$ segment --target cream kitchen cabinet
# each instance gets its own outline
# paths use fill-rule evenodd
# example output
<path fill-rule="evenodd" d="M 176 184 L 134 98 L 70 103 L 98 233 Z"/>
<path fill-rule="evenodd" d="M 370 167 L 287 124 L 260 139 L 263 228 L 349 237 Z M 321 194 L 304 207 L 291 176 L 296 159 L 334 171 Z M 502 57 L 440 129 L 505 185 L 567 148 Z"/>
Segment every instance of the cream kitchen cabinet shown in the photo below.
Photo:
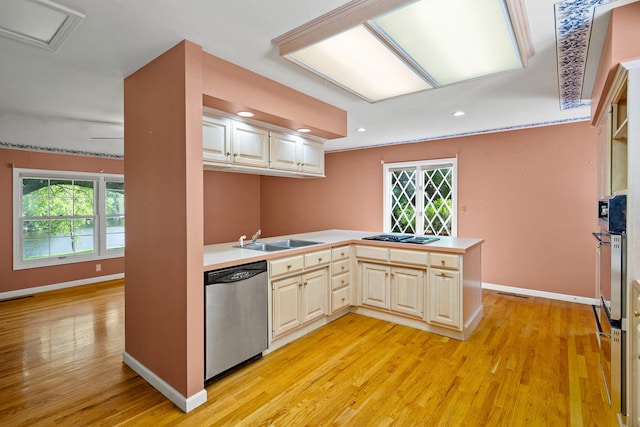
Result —
<path fill-rule="evenodd" d="M 480 246 L 469 248 L 463 252 L 437 251 L 430 248 L 411 249 L 410 247 L 367 245 L 355 245 L 355 257 L 358 265 L 357 278 L 359 294 L 353 310 L 357 313 L 403 324 L 465 341 L 475 329 L 483 316 L 481 278 L 481 251 Z"/>
<path fill-rule="evenodd" d="M 462 328 L 462 310 L 460 294 L 460 275 L 458 271 L 453 271 L 434 268 L 430 268 L 429 273 L 427 304 L 427 321 L 431 323 L 459 330 Z"/>
<path fill-rule="evenodd" d="M 269 130 L 242 122 L 232 121 L 231 147 L 232 163 L 239 165 L 266 168 L 269 164 Z"/>
<path fill-rule="evenodd" d="M 208 161 L 225 163 L 229 163 L 231 158 L 231 121 L 228 119 L 209 116 L 203 116 L 203 160 Z"/>
<path fill-rule="evenodd" d="M 384 309 L 390 309 L 390 267 L 385 265 L 362 262 L 360 265 L 360 285 L 363 305 Z"/>
<path fill-rule="evenodd" d="M 393 312 L 420 318 L 423 318 L 424 284 L 425 272 L 422 270 L 364 262 L 360 264 L 361 276 L 362 304 L 381 309 L 389 310 Z"/>
<path fill-rule="evenodd" d="M 206 169 L 231 171 L 270 175 L 306 177 L 324 176 L 324 140 L 307 138 L 274 128 L 273 126 L 257 122 L 233 120 L 223 116 L 216 115 L 213 111 L 206 111 L 203 117 L 203 162 Z"/>
<path fill-rule="evenodd" d="M 332 314 L 350 306 L 351 302 L 351 271 L 350 246 L 343 246 L 341 247 L 333 248 L 331 252 L 331 287 L 330 310 Z"/>
<path fill-rule="evenodd" d="M 219 117 L 204 115 L 203 120 L 203 161 L 233 165 L 267 168 L 269 163 L 269 131 L 264 128 L 241 122 Z"/>
<path fill-rule="evenodd" d="M 328 297 L 329 267 L 331 260 L 331 248 L 287 257 L 270 260 L 268 266 L 272 292 L 272 338 L 277 338 L 306 324 L 323 317 L 328 313 Z"/>
<path fill-rule="evenodd" d="M 280 336 L 318 318 L 325 316 L 326 310 L 328 268 L 324 267 L 301 275 L 278 280 L 272 282 L 273 314 L 273 338 Z"/>
<path fill-rule="evenodd" d="M 271 131 L 270 138 L 270 168 L 275 169 L 321 175 L 324 175 L 324 144 L 318 141 L 314 141 L 295 135 L 275 131 Z"/>

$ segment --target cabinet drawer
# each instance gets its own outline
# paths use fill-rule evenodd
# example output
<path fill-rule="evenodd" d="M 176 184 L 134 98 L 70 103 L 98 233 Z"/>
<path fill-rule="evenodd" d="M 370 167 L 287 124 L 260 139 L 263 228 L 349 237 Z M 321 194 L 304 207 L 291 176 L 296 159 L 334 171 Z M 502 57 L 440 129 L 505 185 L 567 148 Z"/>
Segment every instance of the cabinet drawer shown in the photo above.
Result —
<path fill-rule="evenodd" d="M 303 270 L 304 264 L 304 259 L 302 255 L 278 259 L 269 261 L 269 267 L 270 277 L 275 277 L 290 273 L 298 272 Z"/>
<path fill-rule="evenodd" d="M 350 290 L 349 286 L 344 288 L 332 291 L 331 298 L 331 311 L 334 312 L 350 305 L 349 294 L 350 296 Z"/>
<path fill-rule="evenodd" d="M 350 270 L 350 260 L 342 260 L 344 261 L 340 261 L 334 262 L 332 263 L 332 267 L 331 274 L 334 275 L 343 273 L 351 271 Z"/>
<path fill-rule="evenodd" d="M 356 246 L 356 255 L 358 258 L 362 258 L 378 260 L 383 261 L 389 261 L 389 249 L 385 248 L 370 246 Z"/>
<path fill-rule="evenodd" d="M 331 251 L 332 250 L 328 249 L 324 251 L 320 251 L 304 254 L 304 264 L 306 269 L 308 269 L 317 266 L 324 265 L 328 264 L 331 260 Z"/>
<path fill-rule="evenodd" d="M 345 272 L 347 273 L 344 273 L 333 276 L 331 280 L 332 290 L 335 290 L 344 287 L 348 287 L 350 282 L 350 276 L 349 272 Z"/>
<path fill-rule="evenodd" d="M 454 269 L 458 270 L 460 268 L 459 264 L 460 256 L 458 255 L 438 253 L 431 253 L 430 256 L 431 261 L 430 265 L 434 267 L 443 268 Z"/>
<path fill-rule="evenodd" d="M 422 266 L 427 266 L 429 258 L 429 253 L 424 251 L 409 250 L 395 249 L 390 249 L 390 261 L 395 263 L 410 264 Z"/>
<path fill-rule="evenodd" d="M 348 259 L 350 255 L 350 246 L 343 246 L 341 247 L 333 248 L 332 251 L 332 261 Z"/>

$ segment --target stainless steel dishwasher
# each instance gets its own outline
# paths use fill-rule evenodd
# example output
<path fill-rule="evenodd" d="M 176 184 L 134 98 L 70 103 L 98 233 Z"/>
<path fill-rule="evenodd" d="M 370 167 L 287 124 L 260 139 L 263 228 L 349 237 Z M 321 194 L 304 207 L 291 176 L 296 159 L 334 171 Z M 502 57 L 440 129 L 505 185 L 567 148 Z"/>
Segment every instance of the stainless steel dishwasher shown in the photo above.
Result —
<path fill-rule="evenodd" d="M 205 384 L 248 362 L 261 357 L 268 344 L 268 285 L 266 260 L 229 268 L 205 272 L 204 276 L 205 292 Z"/>

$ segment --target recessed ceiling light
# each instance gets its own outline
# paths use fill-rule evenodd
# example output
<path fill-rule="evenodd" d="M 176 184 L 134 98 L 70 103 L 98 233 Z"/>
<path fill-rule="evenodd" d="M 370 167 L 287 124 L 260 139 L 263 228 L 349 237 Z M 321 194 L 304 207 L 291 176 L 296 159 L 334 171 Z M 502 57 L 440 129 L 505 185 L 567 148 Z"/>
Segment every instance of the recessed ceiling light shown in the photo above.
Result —
<path fill-rule="evenodd" d="M 362 127 L 358 128 L 355 130 L 358 132 L 366 132 L 366 128 Z"/>
<path fill-rule="evenodd" d="M 455 111 L 454 113 L 451 114 L 455 117 L 460 117 L 465 115 L 465 112 L 460 110 L 459 111 Z"/>
<path fill-rule="evenodd" d="M 306 133 L 310 132 L 310 129 L 308 128 L 300 128 L 296 130 L 301 133 Z"/>
<path fill-rule="evenodd" d="M 236 113 L 238 116 L 245 117 L 253 117 L 255 114 L 249 111 L 240 111 Z"/>
<path fill-rule="evenodd" d="M 30 1 L 18 0 L 3 0 L 0 6 L 0 35 L 50 50 L 56 50 L 85 15 L 73 10 L 55 3 L 49 0 L 34 0 Z"/>

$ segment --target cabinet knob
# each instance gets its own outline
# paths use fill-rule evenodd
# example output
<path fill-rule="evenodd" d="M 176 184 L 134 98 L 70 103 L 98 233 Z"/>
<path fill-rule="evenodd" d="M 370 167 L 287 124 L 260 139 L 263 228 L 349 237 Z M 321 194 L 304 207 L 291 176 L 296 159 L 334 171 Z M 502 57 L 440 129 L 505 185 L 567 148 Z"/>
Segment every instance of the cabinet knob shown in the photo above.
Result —
<path fill-rule="evenodd" d="M 341 257 L 344 257 L 345 253 L 343 252 L 341 252 Z"/>
<path fill-rule="evenodd" d="M 304 286 L 307 286 L 308 282 L 304 282 Z"/>
<path fill-rule="evenodd" d="M 441 264 L 444 266 L 446 264 L 445 260 L 441 260 Z"/>
<path fill-rule="evenodd" d="M 344 296 L 343 298 L 342 296 L 341 301 L 344 302 L 346 298 Z"/>
<path fill-rule="evenodd" d="M 234 157 L 240 156 L 239 155 L 239 153 L 234 153 Z"/>
<path fill-rule="evenodd" d="M 227 157 L 230 156 L 231 153 L 230 152 L 226 152 L 226 154 L 225 154 Z"/>
<path fill-rule="evenodd" d="M 342 267 L 341 265 L 341 270 L 344 270 L 345 268 L 344 264 Z"/>
<path fill-rule="evenodd" d="M 640 318 L 640 311 L 636 310 L 634 312 L 634 317 L 638 318 L 639 316 Z"/>
<path fill-rule="evenodd" d="M 293 266 L 289 264 L 288 266 L 287 264 L 287 270 L 290 270 L 292 267 Z"/>
<path fill-rule="evenodd" d="M 344 285 L 344 280 L 341 280 L 341 285 Z"/>
<path fill-rule="evenodd" d="M 302 281 L 301 283 L 300 281 L 298 284 L 299 287 L 302 287 L 303 285 Z"/>
<path fill-rule="evenodd" d="M 318 258 L 318 262 L 322 262 L 322 259 L 324 258 L 320 257 Z"/>

